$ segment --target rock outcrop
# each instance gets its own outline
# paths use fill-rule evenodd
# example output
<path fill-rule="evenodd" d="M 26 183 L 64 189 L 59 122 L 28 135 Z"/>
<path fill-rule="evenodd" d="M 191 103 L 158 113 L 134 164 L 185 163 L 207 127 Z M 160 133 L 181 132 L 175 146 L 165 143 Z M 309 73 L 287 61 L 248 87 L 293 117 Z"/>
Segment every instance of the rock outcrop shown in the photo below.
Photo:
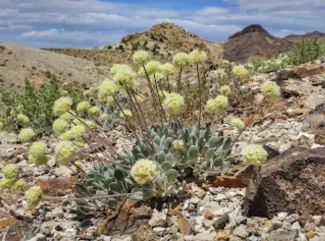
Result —
<path fill-rule="evenodd" d="M 298 148 L 292 148 L 273 159 L 263 165 L 258 167 L 254 178 L 252 178 L 247 189 L 244 205 L 244 213 L 248 216 L 259 216 L 272 218 L 280 212 L 297 213 L 307 213 L 313 215 L 319 215 L 325 213 L 325 148 L 310 149 Z"/>

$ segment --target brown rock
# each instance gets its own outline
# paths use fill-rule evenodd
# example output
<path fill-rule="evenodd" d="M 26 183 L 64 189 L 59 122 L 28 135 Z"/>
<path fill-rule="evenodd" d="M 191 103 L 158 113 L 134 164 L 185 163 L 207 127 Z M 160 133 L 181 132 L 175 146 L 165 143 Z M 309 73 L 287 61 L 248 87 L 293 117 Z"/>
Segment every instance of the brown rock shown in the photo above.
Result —
<path fill-rule="evenodd" d="M 204 215 L 205 219 L 212 220 L 213 219 L 213 215 L 210 211 L 206 211 L 205 213 L 204 211 L 203 217 Z"/>
<path fill-rule="evenodd" d="M 310 65 L 312 66 L 308 66 L 298 67 L 295 71 L 296 74 L 303 78 L 310 76 L 312 76 L 320 74 L 324 72 L 324 67 L 321 65 Z"/>
<path fill-rule="evenodd" d="M 325 209 L 325 155 L 325 148 L 311 149 L 297 148 L 293 148 L 270 160 L 260 167 L 258 169 L 255 175 L 250 182 L 246 192 L 246 196 L 244 206 L 244 211 L 247 216 L 261 216 L 271 218 L 279 212 L 297 213 L 307 213 L 313 215 L 318 215 L 324 213 Z"/>

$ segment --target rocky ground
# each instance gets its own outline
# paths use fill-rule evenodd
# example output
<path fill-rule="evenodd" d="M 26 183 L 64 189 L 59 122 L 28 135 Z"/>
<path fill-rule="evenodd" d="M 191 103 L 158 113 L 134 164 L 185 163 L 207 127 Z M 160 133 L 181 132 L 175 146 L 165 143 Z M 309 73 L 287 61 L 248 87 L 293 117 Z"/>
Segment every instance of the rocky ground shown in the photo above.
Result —
<path fill-rule="evenodd" d="M 278 104 L 267 105 L 263 110 L 263 116 L 259 116 L 251 127 L 247 129 L 235 145 L 234 152 L 236 156 L 247 143 L 260 143 L 266 145 L 270 152 L 270 160 L 260 168 L 254 168 L 241 164 L 226 176 L 212 179 L 209 183 L 201 185 L 191 183 L 187 185 L 189 196 L 180 201 L 170 200 L 162 205 L 162 208 L 149 208 L 144 205 L 129 209 L 133 202 L 128 200 L 117 217 L 116 222 L 106 222 L 102 216 L 76 222 L 74 214 L 69 212 L 69 206 L 53 200 L 43 200 L 36 212 L 26 211 L 22 195 L 9 191 L 0 190 L 4 205 L 0 209 L 0 236 L 5 240 L 28 240 L 32 241 L 55 240 L 70 241 L 74 240 L 123 241 L 161 240 L 162 241 L 177 240 L 210 241 L 215 240 L 284 241 L 325 240 L 325 217 L 322 213 L 325 209 L 323 194 L 322 172 L 325 153 L 321 147 L 325 142 L 323 135 L 323 124 L 325 120 L 325 107 L 321 104 L 325 103 L 325 66 L 317 62 L 279 72 L 255 76 L 251 85 L 258 101 L 259 97 L 257 83 L 263 80 L 276 80 L 281 87 L 284 99 Z M 77 180 L 72 169 L 55 164 L 54 158 L 49 161 L 50 168 L 36 168 L 27 162 L 27 145 L 17 142 L 17 136 L 11 133 L 0 133 L 0 159 L 0 170 L 3 166 L 5 161 L 14 162 L 23 167 L 25 180 L 31 185 L 36 183 L 42 187 L 46 196 L 63 197 L 73 197 L 73 185 Z M 226 122 L 231 114 L 225 118 L 225 124 L 215 125 L 213 129 L 227 129 L 226 134 L 234 136 L 237 132 Z M 120 149 L 130 142 L 123 138 L 116 138 L 117 142 L 116 148 Z M 84 161 L 84 168 L 89 171 L 94 164 Z M 53 138 L 46 137 L 49 146 L 53 146 Z M 128 227 L 122 235 L 126 223 Z M 253 176 L 254 182 L 248 182 Z M 109 228 L 114 231 L 107 234 Z M 118 131 L 115 136 L 119 137 Z"/>

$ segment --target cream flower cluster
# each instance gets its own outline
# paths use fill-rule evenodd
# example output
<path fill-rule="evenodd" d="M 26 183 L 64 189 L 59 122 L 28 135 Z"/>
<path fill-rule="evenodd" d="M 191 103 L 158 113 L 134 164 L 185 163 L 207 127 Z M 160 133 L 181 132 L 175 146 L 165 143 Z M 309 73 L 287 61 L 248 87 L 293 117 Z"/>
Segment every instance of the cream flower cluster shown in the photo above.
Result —
<path fill-rule="evenodd" d="M 157 176 L 157 166 L 155 162 L 147 159 L 140 159 L 134 164 L 131 170 L 131 175 L 135 181 L 139 184 L 143 185 L 152 180 Z"/>
<path fill-rule="evenodd" d="M 121 110 L 120 115 L 120 117 L 123 118 L 126 116 L 126 118 L 131 118 L 132 116 L 132 112 L 131 111 L 127 109 L 123 109 L 123 113 Z"/>
<path fill-rule="evenodd" d="M 99 87 L 99 92 L 102 97 L 106 97 L 113 96 L 117 90 L 117 88 L 114 82 L 110 80 L 104 80 L 100 86 Z"/>
<path fill-rule="evenodd" d="M 157 61 L 153 60 L 149 62 L 145 65 L 145 68 L 149 76 L 155 74 L 159 72 L 160 70 L 161 63 Z"/>
<path fill-rule="evenodd" d="M 281 93 L 280 88 L 277 84 L 276 82 L 272 81 L 265 81 L 264 83 L 263 81 L 262 87 L 261 85 L 262 89 L 263 95 L 268 98 L 276 98 L 281 96 Z"/>
<path fill-rule="evenodd" d="M 190 62 L 194 64 L 201 64 L 205 62 L 207 58 L 207 56 L 205 52 L 203 51 L 201 51 L 197 49 L 194 50 L 189 54 Z"/>
<path fill-rule="evenodd" d="M 222 95 L 218 95 L 215 99 L 211 99 L 207 101 L 205 108 L 206 112 L 212 114 L 226 110 L 229 106 L 228 98 L 227 97 Z"/>
<path fill-rule="evenodd" d="M 142 50 L 138 50 L 140 51 L 136 51 L 133 55 L 132 58 L 134 63 L 139 64 L 145 64 L 148 60 L 149 62 L 150 57 L 148 52 Z"/>
<path fill-rule="evenodd" d="M 47 148 L 46 144 L 43 142 L 34 142 L 30 148 L 29 150 L 29 154 L 28 159 L 30 163 L 34 163 L 37 167 L 42 165 L 46 165 L 48 161 L 48 158 L 46 154 Z"/>
<path fill-rule="evenodd" d="M 59 116 L 65 114 L 71 107 L 73 103 L 72 99 L 69 97 L 62 97 L 55 101 L 53 108 L 53 111 L 55 115 Z"/>
<path fill-rule="evenodd" d="M 171 93 L 167 95 L 163 103 L 163 107 L 167 112 L 169 114 L 174 117 L 178 116 L 183 112 L 185 108 L 185 104 L 184 97 L 176 93 Z"/>
<path fill-rule="evenodd" d="M 173 143 L 173 148 L 176 150 L 182 149 L 184 147 L 184 143 L 183 140 L 174 140 Z"/>
<path fill-rule="evenodd" d="M 246 162 L 253 165 L 258 165 L 266 161 L 267 159 L 268 154 L 262 145 L 254 144 L 252 144 L 247 146 L 242 150 L 242 154 Z"/>
<path fill-rule="evenodd" d="M 67 130 L 70 126 L 70 124 L 65 120 L 61 118 L 59 118 L 54 121 L 52 126 L 55 133 L 59 135 L 60 135 L 67 131 Z"/>
<path fill-rule="evenodd" d="M 175 74 L 176 70 L 174 66 L 175 65 L 173 65 L 170 63 L 164 63 L 166 64 L 162 64 L 160 67 L 160 70 L 164 75 L 169 76 L 173 76 Z"/>
<path fill-rule="evenodd" d="M 83 101 L 79 103 L 78 103 L 76 108 L 78 113 L 82 114 L 87 112 L 91 107 L 90 103 L 87 101 Z"/>
<path fill-rule="evenodd" d="M 241 65 L 239 65 L 235 66 L 232 70 L 232 72 L 237 78 L 238 76 L 238 78 L 243 80 L 248 78 L 249 76 L 249 71 L 245 66 Z"/>
<path fill-rule="evenodd" d="M 184 53 L 176 53 L 178 54 L 174 55 L 173 60 L 174 65 L 181 67 L 185 67 L 189 65 L 190 63 L 190 58 L 188 54 Z"/>
<path fill-rule="evenodd" d="M 58 160 L 60 164 L 65 165 L 69 164 L 70 160 L 71 161 L 75 154 L 77 150 L 77 147 L 70 141 L 63 141 L 59 143 L 58 143 L 55 149 L 55 156 L 57 160 Z"/>
<path fill-rule="evenodd" d="M 25 194 L 24 198 L 27 203 L 29 208 L 32 209 L 36 207 L 39 203 L 40 202 L 43 195 L 43 192 L 40 186 L 34 186 L 30 188 L 25 192 Z"/>
<path fill-rule="evenodd" d="M 225 86 L 221 86 L 219 89 L 220 94 L 225 96 L 229 96 L 231 93 L 231 88 L 227 85 L 223 85 Z"/>
<path fill-rule="evenodd" d="M 20 131 L 18 136 L 21 141 L 23 142 L 27 142 L 31 140 L 35 135 L 35 131 L 34 133 L 33 129 L 29 128 L 25 128 Z"/>
<path fill-rule="evenodd" d="M 18 121 L 24 124 L 28 124 L 30 122 L 29 117 L 23 114 L 18 114 L 17 119 Z"/>
<path fill-rule="evenodd" d="M 244 128 L 245 126 L 245 124 L 241 119 L 237 118 L 232 118 L 230 121 L 231 124 L 236 128 L 240 130 Z"/>

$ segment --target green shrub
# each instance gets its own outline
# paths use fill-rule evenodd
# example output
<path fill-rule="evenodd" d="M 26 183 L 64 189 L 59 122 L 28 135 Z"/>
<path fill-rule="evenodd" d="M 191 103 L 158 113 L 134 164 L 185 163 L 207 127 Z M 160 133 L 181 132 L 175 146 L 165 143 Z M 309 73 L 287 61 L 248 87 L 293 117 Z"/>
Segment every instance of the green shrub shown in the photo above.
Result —
<path fill-rule="evenodd" d="M 70 84 L 65 84 L 59 83 L 54 75 L 49 81 L 41 85 L 39 89 L 34 86 L 33 82 L 26 78 L 24 91 L 21 93 L 0 89 L 0 121 L 3 122 L 5 130 L 12 130 L 16 131 L 24 127 L 31 127 L 38 132 L 49 131 L 51 130 L 51 126 L 55 118 L 53 114 L 53 104 L 61 95 L 70 95 L 76 104 L 77 103 L 85 98 L 81 91 L 74 90 L 73 86 Z M 18 114 L 24 114 L 32 121 L 28 124 L 24 125 L 16 121 Z"/>
<path fill-rule="evenodd" d="M 294 45 L 288 54 L 288 63 L 291 65 L 297 65 L 301 64 L 318 59 L 320 57 L 325 54 L 325 44 L 321 43 L 316 39 L 312 40 L 303 40 L 297 44 Z"/>

